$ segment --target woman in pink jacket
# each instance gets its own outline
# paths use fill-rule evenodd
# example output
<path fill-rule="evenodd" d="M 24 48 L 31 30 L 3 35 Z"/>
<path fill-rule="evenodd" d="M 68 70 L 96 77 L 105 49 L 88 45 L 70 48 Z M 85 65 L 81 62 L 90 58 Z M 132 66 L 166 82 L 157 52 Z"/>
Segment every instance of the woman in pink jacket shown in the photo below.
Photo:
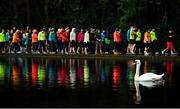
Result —
<path fill-rule="evenodd" d="M 77 52 L 75 53 L 79 54 L 79 51 L 81 47 L 81 55 L 84 51 L 84 47 L 83 49 L 84 45 L 83 47 L 84 41 L 84 33 L 82 28 L 79 34 L 78 32 L 77 40 L 78 48 L 77 47 Z"/>

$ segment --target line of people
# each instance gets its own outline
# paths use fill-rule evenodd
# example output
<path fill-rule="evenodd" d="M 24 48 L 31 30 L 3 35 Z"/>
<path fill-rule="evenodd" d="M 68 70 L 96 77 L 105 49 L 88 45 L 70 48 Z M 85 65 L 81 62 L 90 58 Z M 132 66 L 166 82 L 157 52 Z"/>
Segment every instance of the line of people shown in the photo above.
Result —
<path fill-rule="evenodd" d="M 167 35 L 166 34 L 167 46 L 164 50 L 161 51 L 160 44 L 163 44 L 161 43 L 160 43 L 156 35 L 155 29 L 153 27 L 151 30 L 149 29 L 146 30 L 144 34 L 144 36 L 143 38 L 140 30 L 141 29 L 135 26 L 130 26 L 130 27 L 127 32 L 127 38 L 128 44 L 126 54 L 144 54 L 146 56 L 151 54 L 152 55 L 156 55 L 163 54 L 163 56 L 166 52 L 170 52 L 171 55 L 175 55 L 176 53 L 176 51 L 174 45 L 174 32 L 171 28 L 169 31 Z"/>
<path fill-rule="evenodd" d="M 107 30 L 103 29 L 101 32 L 100 29 L 89 28 L 91 29 L 80 29 L 80 31 L 79 32 L 76 28 L 72 28 L 70 29 L 69 27 L 56 29 L 58 30 L 56 32 L 54 28 L 49 28 L 47 31 L 44 27 L 38 32 L 37 28 L 32 30 L 30 28 L 19 30 L 19 29 L 14 28 L 10 30 L 8 28 L 6 31 L 2 28 L 0 35 L 0 52 L 3 53 L 31 53 L 36 54 L 41 53 L 46 54 L 48 53 L 53 54 L 57 53 L 64 54 L 86 54 L 84 55 L 91 54 L 116 54 L 114 55 L 122 54 L 122 49 L 123 43 L 121 31 L 118 27 L 111 33 Z M 155 29 L 149 30 L 148 30 L 144 33 L 144 37 L 143 38 L 140 29 L 135 26 L 130 26 L 130 27 L 127 32 L 127 38 L 128 44 L 126 54 L 140 54 L 149 55 L 150 51 L 153 54 L 157 54 L 164 53 L 169 50 L 170 50 L 172 55 L 175 51 L 173 43 L 174 34 L 173 30 L 170 30 L 169 33 L 168 37 L 167 48 L 160 52 L 160 49 L 158 45 L 158 40 L 156 36 Z"/>

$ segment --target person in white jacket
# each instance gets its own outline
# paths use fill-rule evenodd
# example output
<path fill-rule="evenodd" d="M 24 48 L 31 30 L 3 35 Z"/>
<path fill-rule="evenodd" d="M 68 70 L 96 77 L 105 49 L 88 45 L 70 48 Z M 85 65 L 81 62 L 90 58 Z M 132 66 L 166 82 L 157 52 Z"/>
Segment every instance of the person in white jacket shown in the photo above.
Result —
<path fill-rule="evenodd" d="M 76 40 L 76 28 L 72 28 L 71 32 L 70 33 L 70 49 L 69 53 L 71 53 L 72 50 L 73 54 L 75 54 Z"/>
<path fill-rule="evenodd" d="M 87 55 L 88 54 L 87 49 L 88 51 L 88 46 L 90 42 L 90 37 L 89 30 L 87 28 L 84 36 L 84 46 L 85 48 L 84 53 Z"/>

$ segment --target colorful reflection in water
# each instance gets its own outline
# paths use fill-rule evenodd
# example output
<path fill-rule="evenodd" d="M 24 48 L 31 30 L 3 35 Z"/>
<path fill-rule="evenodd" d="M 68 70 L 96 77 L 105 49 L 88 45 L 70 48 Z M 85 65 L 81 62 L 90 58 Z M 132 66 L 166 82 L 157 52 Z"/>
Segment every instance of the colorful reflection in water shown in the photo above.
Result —
<path fill-rule="evenodd" d="M 173 72 L 174 66 L 174 62 L 164 62 L 164 67 L 166 74 L 168 78 L 168 79 L 170 86 L 173 78 L 173 74 L 174 70 Z"/>
<path fill-rule="evenodd" d="M 13 86 L 14 85 L 18 85 L 22 84 L 19 82 L 23 81 L 23 82 L 33 86 L 43 86 L 47 85 L 51 87 L 53 87 L 57 84 L 59 84 L 59 86 L 63 86 L 75 88 L 77 85 L 80 86 L 88 86 L 97 82 L 106 83 L 110 82 L 112 76 L 112 87 L 117 88 L 119 87 L 121 80 L 121 74 L 124 74 L 125 76 L 124 80 L 126 81 L 127 85 L 132 86 L 134 85 L 133 80 L 134 82 L 135 66 L 132 59 L 126 62 L 123 62 L 123 64 L 126 63 L 126 71 L 122 70 L 122 63 L 112 62 L 107 62 L 100 60 L 91 61 L 84 59 L 85 60 L 76 59 L 78 60 L 74 59 L 48 60 L 36 59 L 29 60 L 25 59 L 20 61 L 16 60 L 14 62 L 10 63 L 0 62 L 0 78 L 1 84 L 5 84 L 5 80 L 7 84 L 11 77 Z M 152 63 L 147 61 L 143 61 L 142 64 L 141 70 L 141 74 L 148 72 L 159 73 L 164 72 L 167 74 L 169 81 L 171 81 L 173 77 L 172 76 L 174 67 L 174 63 L 172 62 L 163 62 L 162 66 L 157 63 Z M 159 69 L 164 69 L 159 72 Z M 163 68 L 158 68 L 161 67 Z"/>
<path fill-rule="evenodd" d="M 11 65 L 10 63 L 0 62 L 0 78 L 1 84 L 4 84 L 7 80 L 6 84 L 9 80 L 12 80 L 12 84 L 15 85 L 20 85 L 20 81 L 21 81 L 33 86 L 43 86 L 47 85 L 51 87 L 53 87 L 57 84 L 59 84 L 59 86 L 63 86 L 75 88 L 77 85 L 82 87 L 84 86 L 88 86 L 95 83 L 99 82 L 106 83 L 104 82 L 109 82 L 111 76 L 112 78 L 112 87 L 117 88 L 119 87 L 121 79 L 121 75 L 125 76 L 125 80 L 128 86 L 133 86 L 134 84 L 135 65 L 133 64 L 133 60 L 130 60 L 126 62 L 121 63 L 113 62 L 108 62 L 101 60 L 90 61 L 86 59 L 82 60 L 78 59 L 72 59 L 50 60 L 34 59 L 30 60 L 26 59 L 23 60 L 13 59 L 14 60 Z M 169 79 L 169 81 L 171 81 L 173 77 L 172 77 L 174 66 L 173 68 L 174 64 L 173 62 L 163 62 L 162 66 L 157 63 L 152 63 L 145 60 L 142 63 L 141 69 L 141 74 L 148 72 L 159 73 L 163 71 L 165 71 Z M 127 68 L 125 68 L 126 71 L 122 70 L 122 65 L 123 65 Z M 161 66 L 163 70 L 159 71 Z M 125 63 L 127 64 L 125 65 L 123 64 Z"/>
<path fill-rule="evenodd" d="M 20 84 L 20 83 L 21 69 L 18 67 L 21 67 L 15 64 L 13 64 L 12 67 L 12 85 L 15 86 L 19 86 Z"/>
<path fill-rule="evenodd" d="M 114 65 L 113 68 L 113 86 L 116 91 L 119 87 L 120 78 L 121 70 L 120 66 L 116 65 Z"/>
<path fill-rule="evenodd" d="M 38 68 L 38 77 L 37 82 L 38 86 L 41 86 L 39 87 L 44 86 L 45 86 L 46 81 L 45 83 L 46 79 L 46 73 L 45 66 L 41 65 L 39 65 Z"/>
<path fill-rule="evenodd" d="M 145 92 L 141 85 L 134 83 L 135 65 L 133 64 L 133 60 L 120 61 L 100 60 L 75 59 L 59 59 L 55 60 L 47 59 L 12 59 L 7 59 L 0 60 L 0 86 L 4 86 L 9 85 L 18 88 L 22 87 L 26 87 L 41 90 L 39 89 L 43 89 L 47 90 L 50 88 L 55 90 L 59 88 L 61 90 L 64 88 L 79 91 L 84 89 L 93 95 L 94 98 L 93 91 L 98 92 L 100 97 L 101 92 L 108 96 L 107 99 L 108 101 L 108 97 L 112 96 L 117 97 L 121 97 L 115 99 L 122 101 L 124 98 L 124 102 L 129 100 L 135 104 L 141 104 L 140 100 L 143 100 L 144 95 L 139 93 Z M 178 67 L 175 68 L 175 62 L 168 62 L 164 61 L 160 62 L 154 62 L 143 60 L 142 65 L 140 70 L 142 74 L 148 72 L 153 72 L 157 74 L 166 73 L 168 83 L 170 83 L 165 85 L 170 85 L 173 79 L 174 69 L 177 69 Z M 115 93 L 115 96 L 110 94 Z M 103 91 L 107 91 L 106 93 Z"/>
<path fill-rule="evenodd" d="M 6 69 L 5 66 L 6 68 L 5 64 L 1 63 L 0 64 L 0 85 L 4 85 L 5 79 L 5 71 Z"/>
<path fill-rule="evenodd" d="M 34 61 L 35 60 L 32 60 L 31 73 L 31 78 L 32 86 L 36 86 L 37 82 L 38 68 L 38 62 Z"/>
<path fill-rule="evenodd" d="M 90 75 L 90 71 L 89 67 L 87 63 L 87 60 L 85 60 L 84 63 L 84 86 L 88 86 L 89 84 Z"/>

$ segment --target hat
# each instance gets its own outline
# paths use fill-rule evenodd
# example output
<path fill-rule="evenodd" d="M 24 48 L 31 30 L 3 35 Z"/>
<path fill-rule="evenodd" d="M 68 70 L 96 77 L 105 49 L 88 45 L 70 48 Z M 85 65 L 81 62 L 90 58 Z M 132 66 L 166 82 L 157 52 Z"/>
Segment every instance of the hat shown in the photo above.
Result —
<path fill-rule="evenodd" d="M 37 32 L 36 28 L 35 30 L 34 28 L 33 33 Z"/>
<path fill-rule="evenodd" d="M 173 33 L 173 30 L 169 30 L 169 34 Z"/>
<path fill-rule="evenodd" d="M 69 30 L 69 27 L 68 27 L 66 28 L 65 29 L 65 30 Z"/>
<path fill-rule="evenodd" d="M 20 32 L 19 28 L 18 30 L 17 28 L 16 32 Z"/>
<path fill-rule="evenodd" d="M 52 28 L 49 30 L 53 31 L 56 29 Z"/>
<path fill-rule="evenodd" d="M 45 27 L 43 27 L 42 30 L 45 30 Z"/>

